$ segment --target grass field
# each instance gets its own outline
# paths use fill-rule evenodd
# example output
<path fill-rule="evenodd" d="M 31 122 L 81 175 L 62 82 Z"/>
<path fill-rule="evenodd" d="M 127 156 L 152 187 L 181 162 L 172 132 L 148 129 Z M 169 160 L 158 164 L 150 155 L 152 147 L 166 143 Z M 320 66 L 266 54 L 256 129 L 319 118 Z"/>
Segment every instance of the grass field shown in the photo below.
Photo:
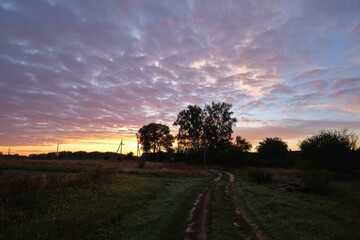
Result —
<path fill-rule="evenodd" d="M 36 161 L 25 160 L 21 161 L 0 161 L 0 239 L 184 239 L 186 235 L 185 230 L 188 223 L 189 212 L 198 196 L 216 175 L 201 167 L 182 164 L 145 162 L 145 168 L 138 168 L 138 163 L 134 161 Z M 359 180 L 331 181 L 330 190 L 325 196 L 301 192 L 286 192 L 276 187 L 277 184 L 289 181 L 300 181 L 298 170 L 266 169 L 272 172 L 274 180 L 272 184 L 258 185 L 245 181 L 244 174 L 245 170 L 229 170 L 236 174 L 236 181 L 232 193 L 239 198 L 256 221 L 272 239 L 360 239 L 360 184 Z M 239 239 L 240 232 L 233 226 L 236 218 L 229 196 L 223 191 L 229 178 L 225 175 L 214 187 L 211 195 L 208 232 L 209 239 Z"/>
<path fill-rule="evenodd" d="M 273 239 L 356 239 L 360 239 L 360 182 L 355 180 L 339 181 L 331 181 L 329 193 L 324 195 L 317 195 L 309 193 L 297 192 L 285 192 L 275 187 L 277 183 L 296 180 L 298 175 L 294 170 L 273 170 L 275 184 L 263 185 L 259 185 L 250 183 L 244 180 L 244 171 L 238 171 L 237 191 L 238 195 L 243 201 L 254 217 Z"/>
<path fill-rule="evenodd" d="M 188 211 L 191 207 L 192 201 L 206 184 L 208 179 L 203 175 L 188 177 L 185 170 L 181 176 L 179 168 L 175 168 L 171 178 L 169 171 L 159 170 L 158 174 L 116 174 L 107 172 L 108 166 L 101 170 L 77 172 L 68 174 L 56 173 L 55 169 L 62 170 L 61 166 L 48 164 L 52 168 L 51 174 L 28 171 L 36 169 L 31 167 L 25 172 L 12 172 L 8 170 L 2 173 L 0 177 L 0 239 L 171 239 L 183 239 L 185 230 Z M 19 163 L 14 169 L 20 168 L 24 170 L 24 166 Z M 78 171 L 82 169 L 73 163 Z M 83 170 L 91 168 L 87 166 Z"/>

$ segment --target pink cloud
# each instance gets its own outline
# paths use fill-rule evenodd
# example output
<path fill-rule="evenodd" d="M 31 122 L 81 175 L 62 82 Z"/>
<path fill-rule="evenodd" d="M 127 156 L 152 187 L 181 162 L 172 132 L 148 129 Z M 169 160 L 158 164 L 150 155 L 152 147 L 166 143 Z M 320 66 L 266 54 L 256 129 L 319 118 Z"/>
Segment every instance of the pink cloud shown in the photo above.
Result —
<path fill-rule="evenodd" d="M 354 98 L 353 103 L 354 101 L 354 104 L 360 105 L 360 97 L 355 97 L 357 98 Z"/>
<path fill-rule="evenodd" d="M 360 86 L 360 78 L 343 78 L 339 79 L 336 79 L 335 81 L 335 85 L 334 85 L 336 89 L 347 87 L 353 87 Z"/>
<path fill-rule="evenodd" d="M 274 117 L 284 118 L 292 114 L 304 119 L 317 119 L 319 107 L 310 109 L 305 106 L 337 106 L 320 112 L 328 119 L 360 120 L 354 106 L 350 112 L 341 111 L 341 106 L 358 104 L 359 72 L 357 57 L 359 48 L 358 39 L 358 20 L 359 4 L 352 2 L 346 4 L 334 1 L 324 4 L 317 1 L 293 2 L 247 1 L 201 1 L 151 2 L 139 0 L 112 2 L 90 2 L 85 5 L 77 1 L 58 1 L 53 5 L 46 1 L 30 2 L 15 2 L 13 8 L 0 7 L 0 49 L 0 112 L 0 144 L 49 144 L 53 142 L 92 137 L 101 138 L 133 135 L 136 129 L 152 121 L 161 121 L 171 125 L 179 112 L 189 104 L 205 105 L 217 100 L 232 103 L 243 124 L 250 125 L 252 121 L 269 133 L 265 128 Z M 287 137 L 286 131 L 295 132 L 289 126 L 277 131 Z M 302 77 L 301 82 L 306 81 L 303 85 L 293 84 Z M 323 94 L 330 89 L 333 94 Z"/>
<path fill-rule="evenodd" d="M 325 70 L 321 69 L 315 69 L 313 70 L 304 72 L 295 78 L 298 78 L 296 79 L 307 78 L 311 78 L 320 76 L 324 74 L 325 72 Z"/>
<path fill-rule="evenodd" d="M 360 88 L 355 88 L 351 89 L 348 89 L 336 91 L 331 94 L 331 96 L 336 98 L 343 97 L 347 98 L 353 96 L 359 96 L 360 94 Z"/>
<path fill-rule="evenodd" d="M 311 80 L 313 81 L 306 82 L 300 85 L 302 87 L 309 88 L 316 91 L 323 93 L 327 92 L 326 91 L 327 86 L 327 82 L 323 80 Z"/>

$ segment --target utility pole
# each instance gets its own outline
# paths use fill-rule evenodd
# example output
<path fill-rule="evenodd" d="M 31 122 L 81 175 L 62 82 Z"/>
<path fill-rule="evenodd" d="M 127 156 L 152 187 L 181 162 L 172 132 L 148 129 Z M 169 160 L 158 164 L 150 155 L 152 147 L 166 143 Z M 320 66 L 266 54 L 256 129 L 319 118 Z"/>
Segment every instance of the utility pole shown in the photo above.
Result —
<path fill-rule="evenodd" d="M 116 152 L 117 153 L 118 153 L 120 148 L 120 154 L 122 154 L 122 146 L 126 144 L 123 144 L 123 140 L 121 140 L 121 141 Z"/>
<path fill-rule="evenodd" d="M 140 146 L 138 145 L 140 145 L 138 141 L 137 143 L 137 157 L 139 157 L 140 153 Z"/>
<path fill-rule="evenodd" d="M 205 169 L 206 157 L 206 146 L 204 143 L 204 150 L 203 163 Z"/>
<path fill-rule="evenodd" d="M 205 169 L 206 162 L 206 158 L 208 154 L 207 155 L 206 142 L 206 137 L 204 133 L 202 137 L 203 149 L 204 152 L 203 155 L 204 153 L 203 158 L 203 163 Z"/>
<path fill-rule="evenodd" d="M 59 157 L 59 143 L 57 143 L 57 149 L 56 156 Z"/>
<path fill-rule="evenodd" d="M 11 148 L 8 148 L 8 155 L 10 155 L 10 152 Z"/>

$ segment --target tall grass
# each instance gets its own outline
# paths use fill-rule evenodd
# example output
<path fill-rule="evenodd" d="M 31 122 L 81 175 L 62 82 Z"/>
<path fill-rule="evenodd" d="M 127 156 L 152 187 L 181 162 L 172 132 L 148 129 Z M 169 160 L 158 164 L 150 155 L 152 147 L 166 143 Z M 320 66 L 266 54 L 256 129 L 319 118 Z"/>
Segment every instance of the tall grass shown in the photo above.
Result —
<path fill-rule="evenodd" d="M 53 172 L 68 173 L 85 172 L 99 170 L 115 173 L 148 173 L 152 174 L 156 173 L 172 175 L 186 175 L 190 176 L 207 175 L 209 170 L 199 166 L 190 165 L 183 163 L 167 163 L 146 161 L 143 168 L 139 169 L 139 161 L 132 161 L 128 160 L 124 161 L 102 160 L 0 160 L 0 171 L 6 172 L 7 171 L 41 172 Z"/>
<path fill-rule="evenodd" d="M 187 211 L 200 190 L 206 182 L 206 178 L 195 178 L 179 177 L 175 178 L 128 175 L 119 175 L 109 174 L 105 171 L 92 171 L 84 173 L 39 175 L 27 174 L 23 176 L 4 174 L 0 177 L 1 181 L 0 190 L 0 239 L 171 239 L 183 239 L 187 216 Z"/>
<path fill-rule="evenodd" d="M 245 203 L 256 219 L 271 236 L 275 239 L 341 239 L 360 239 L 360 220 L 359 216 L 360 202 L 359 182 L 355 181 L 331 182 L 329 186 L 329 190 L 327 194 L 323 196 L 316 195 L 311 193 L 295 192 L 286 192 L 279 189 L 272 185 L 268 186 L 253 184 L 243 180 L 241 172 L 237 181 L 237 194 Z M 285 177 L 290 180 L 289 175 Z M 279 174 L 274 174 L 274 176 L 279 176 Z"/>
<path fill-rule="evenodd" d="M 54 190 L 59 191 L 67 189 L 76 189 L 93 187 L 97 184 L 102 183 L 108 183 L 110 180 L 110 175 L 107 173 L 99 169 L 91 171 L 77 174 L 10 174 L 6 174 L 0 175 L 0 197 L 7 197 L 11 196 L 37 192 L 38 193 L 43 193 Z"/>

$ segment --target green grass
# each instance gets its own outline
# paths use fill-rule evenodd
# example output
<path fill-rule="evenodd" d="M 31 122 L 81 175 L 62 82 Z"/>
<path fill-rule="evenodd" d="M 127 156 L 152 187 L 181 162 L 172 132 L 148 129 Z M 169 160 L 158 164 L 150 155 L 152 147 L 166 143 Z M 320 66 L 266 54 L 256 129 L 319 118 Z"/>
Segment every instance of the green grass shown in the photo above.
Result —
<path fill-rule="evenodd" d="M 27 188 L 17 192 L 12 191 L 0 196 L 0 239 L 184 239 L 188 211 L 197 195 L 208 181 L 206 177 L 173 177 L 160 177 L 125 175 L 119 175 L 106 182 L 96 182 L 92 184 L 74 185 L 78 179 L 71 185 L 68 180 L 63 187 L 45 187 L 39 191 Z"/>
<path fill-rule="evenodd" d="M 210 216 L 209 235 L 209 239 L 219 239 L 226 240 L 239 239 L 239 234 L 233 224 L 236 220 L 236 218 L 232 201 L 225 193 L 224 191 L 228 176 L 224 175 L 221 181 L 216 185 L 213 190 L 213 194 L 210 207 Z"/>
<path fill-rule="evenodd" d="M 342 182 L 332 182 L 328 194 L 321 196 L 308 193 L 291 193 L 282 191 L 277 189 L 271 185 L 258 185 L 246 182 L 239 177 L 237 179 L 237 194 L 245 203 L 257 221 L 267 232 L 271 236 L 276 239 L 360 239 L 360 215 L 360 199 L 359 182 L 352 181 Z"/>

